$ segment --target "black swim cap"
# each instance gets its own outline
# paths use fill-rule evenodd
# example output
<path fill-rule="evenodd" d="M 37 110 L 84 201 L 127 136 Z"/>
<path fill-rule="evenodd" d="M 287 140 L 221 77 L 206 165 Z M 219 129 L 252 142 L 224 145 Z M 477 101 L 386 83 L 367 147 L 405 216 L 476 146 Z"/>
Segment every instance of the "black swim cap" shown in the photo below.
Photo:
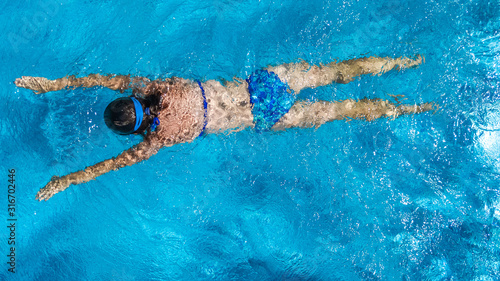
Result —
<path fill-rule="evenodd" d="M 141 124 L 139 122 L 139 126 L 136 126 L 137 121 L 143 121 L 141 120 L 136 120 L 136 106 L 133 101 L 131 97 L 123 97 L 115 100 L 110 103 L 106 108 L 104 112 L 104 119 L 107 126 L 114 132 L 118 134 L 124 135 L 133 133 L 137 131 Z M 140 104 L 138 108 L 140 110 L 139 115 L 143 116 L 142 115 L 142 107 Z"/>

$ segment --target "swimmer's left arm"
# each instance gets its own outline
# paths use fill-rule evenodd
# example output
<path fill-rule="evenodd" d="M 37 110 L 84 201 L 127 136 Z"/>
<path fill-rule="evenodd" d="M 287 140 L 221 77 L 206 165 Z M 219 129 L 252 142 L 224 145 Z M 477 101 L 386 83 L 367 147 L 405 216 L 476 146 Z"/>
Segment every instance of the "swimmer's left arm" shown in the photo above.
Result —
<path fill-rule="evenodd" d="M 17 78 L 14 83 L 18 87 L 29 89 L 33 90 L 37 94 L 60 90 L 73 87 L 80 87 L 89 88 L 98 86 L 102 86 L 114 90 L 123 91 L 130 88 L 135 88 L 142 87 L 151 82 L 148 78 L 142 77 L 131 77 L 128 75 L 109 75 L 91 74 L 84 77 L 69 76 L 52 80 L 42 77 L 21 76 L 21 78 Z"/>
<path fill-rule="evenodd" d="M 157 153 L 160 148 L 157 144 L 149 139 L 144 139 L 146 140 L 125 151 L 116 157 L 100 162 L 83 170 L 60 177 L 56 176 L 52 177 L 49 183 L 37 193 L 36 198 L 38 200 L 47 200 L 55 194 L 64 190 L 71 185 L 75 185 L 87 182 L 112 170 L 117 170 L 124 167 L 133 165 L 149 158 L 153 155 Z"/>

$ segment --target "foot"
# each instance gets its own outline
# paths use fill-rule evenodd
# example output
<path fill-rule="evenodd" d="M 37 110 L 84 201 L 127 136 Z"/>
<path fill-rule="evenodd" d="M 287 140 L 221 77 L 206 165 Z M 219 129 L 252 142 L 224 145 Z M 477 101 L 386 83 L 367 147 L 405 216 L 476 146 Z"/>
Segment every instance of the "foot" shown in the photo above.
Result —
<path fill-rule="evenodd" d="M 416 105 L 401 105 L 397 107 L 398 115 L 411 114 L 416 114 L 425 112 L 429 111 L 433 111 L 436 112 L 439 108 L 438 104 L 432 103 L 422 103 L 424 104 Z"/>
<path fill-rule="evenodd" d="M 407 58 L 405 57 L 400 59 L 396 59 L 400 61 L 398 61 L 399 70 L 409 68 L 418 66 L 425 62 L 425 58 L 421 55 L 420 54 L 414 59 Z"/>

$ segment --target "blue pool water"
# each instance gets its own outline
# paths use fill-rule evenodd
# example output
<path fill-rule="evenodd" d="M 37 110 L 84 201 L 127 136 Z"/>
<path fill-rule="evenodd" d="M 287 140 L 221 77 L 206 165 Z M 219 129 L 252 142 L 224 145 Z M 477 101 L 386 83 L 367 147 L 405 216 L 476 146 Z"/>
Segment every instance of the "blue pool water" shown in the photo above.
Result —
<path fill-rule="evenodd" d="M 500 7 L 498 1 L 475 0 L 435 1 L 384 0 L 380 1 L 292 0 L 271 1 L 131 0 L 116 1 L 29 0 L 1 2 L 0 79 L 0 136 L 2 145 L 0 218 L 4 226 L 0 232 L 0 280 L 499 280 L 500 268 Z M 14 86 L 15 78 L 26 75 L 54 78 L 75 74 L 110 73 L 139 75 L 155 78 L 177 76 L 199 80 L 244 78 L 257 68 L 302 60 L 316 64 L 374 55 L 396 57 L 423 54 L 427 61 L 419 68 L 372 77 L 367 76 L 346 85 L 333 85 L 302 92 L 300 99 L 342 100 L 348 98 L 389 98 L 393 95 L 405 95 L 404 103 L 436 102 L 441 107 L 437 113 L 409 116 L 394 120 L 333 122 L 316 129 L 295 129 L 284 132 L 257 134 L 249 130 L 233 134 L 209 135 L 190 143 L 165 149 L 148 161 L 101 176 L 93 182 L 71 187 L 46 202 L 34 201 L 35 193 L 55 175 L 63 175 L 114 156 L 141 140 L 116 135 L 107 129 L 101 117 L 105 106 L 117 96 L 113 91 L 99 88 L 61 91 L 38 96 Z M 9 237 L 7 204 L 8 169 L 16 169 L 16 274 L 8 273 Z"/>

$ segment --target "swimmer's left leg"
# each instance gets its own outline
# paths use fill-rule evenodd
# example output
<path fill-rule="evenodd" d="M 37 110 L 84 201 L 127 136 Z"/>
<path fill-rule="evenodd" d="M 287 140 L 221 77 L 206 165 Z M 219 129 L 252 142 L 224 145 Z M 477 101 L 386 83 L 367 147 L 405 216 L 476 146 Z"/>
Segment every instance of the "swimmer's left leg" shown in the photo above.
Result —
<path fill-rule="evenodd" d="M 275 73 L 283 80 L 287 82 L 292 90 L 297 93 L 304 88 L 313 88 L 330 84 L 334 82 L 343 84 L 351 82 L 356 77 L 367 74 L 380 75 L 393 69 L 399 70 L 414 67 L 419 65 L 425 60 L 419 55 L 414 59 L 403 57 L 399 58 L 379 57 L 372 57 L 355 59 L 338 62 L 333 62 L 326 65 L 310 65 L 306 62 L 285 64 L 277 66 L 269 67 L 266 69 Z"/>
<path fill-rule="evenodd" d="M 362 119 L 367 121 L 371 121 L 382 117 L 395 118 L 405 115 L 421 113 L 428 111 L 436 110 L 438 106 L 432 103 L 425 103 L 417 105 L 396 105 L 386 100 L 374 99 L 364 99 L 359 101 L 350 100 L 346 100 L 338 102 L 332 102 L 322 101 L 313 103 L 301 101 L 294 104 L 287 114 L 284 115 L 273 127 L 274 130 L 282 130 L 294 127 L 318 127 L 327 122 L 335 120 L 350 119 Z"/>

